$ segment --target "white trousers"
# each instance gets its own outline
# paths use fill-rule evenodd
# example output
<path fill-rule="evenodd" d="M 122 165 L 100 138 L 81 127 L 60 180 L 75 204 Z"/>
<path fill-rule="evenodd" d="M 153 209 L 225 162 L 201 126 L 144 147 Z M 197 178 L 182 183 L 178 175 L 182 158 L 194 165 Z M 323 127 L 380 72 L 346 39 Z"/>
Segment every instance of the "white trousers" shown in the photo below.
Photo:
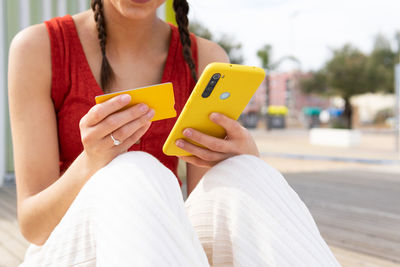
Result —
<path fill-rule="evenodd" d="M 154 157 L 144 152 L 128 152 L 119 156 L 92 176 L 82 189 L 63 218 L 44 245 L 40 247 L 31 245 L 26 254 L 24 262 L 21 266 L 154 266 L 190 267 L 201 266 L 233 266 L 246 267 L 267 266 L 314 267 L 339 265 L 321 236 L 312 217 L 304 204 L 283 178 L 281 174 L 260 159 L 249 155 L 236 156 L 220 163 L 207 172 L 185 203 L 176 177 Z"/>

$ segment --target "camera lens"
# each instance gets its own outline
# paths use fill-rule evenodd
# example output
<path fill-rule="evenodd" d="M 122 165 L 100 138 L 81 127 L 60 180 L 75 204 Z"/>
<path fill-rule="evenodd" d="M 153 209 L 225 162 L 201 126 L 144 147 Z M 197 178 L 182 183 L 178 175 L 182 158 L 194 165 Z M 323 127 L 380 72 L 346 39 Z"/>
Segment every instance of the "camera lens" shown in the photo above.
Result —
<path fill-rule="evenodd" d="M 221 74 L 217 73 L 215 73 L 212 77 L 212 79 L 217 80 L 221 77 Z"/>
<path fill-rule="evenodd" d="M 209 96 L 211 93 L 210 89 L 209 91 L 208 88 L 202 93 L 202 97 L 205 98 L 209 97 Z"/>

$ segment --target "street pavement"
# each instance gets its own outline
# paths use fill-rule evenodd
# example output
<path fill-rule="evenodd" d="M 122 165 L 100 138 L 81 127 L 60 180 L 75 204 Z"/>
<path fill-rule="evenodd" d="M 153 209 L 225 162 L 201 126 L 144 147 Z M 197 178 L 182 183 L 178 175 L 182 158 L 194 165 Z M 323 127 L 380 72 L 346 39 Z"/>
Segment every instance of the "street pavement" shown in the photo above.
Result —
<path fill-rule="evenodd" d="M 278 130 L 268 131 L 261 129 L 251 131 L 256 141 L 263 159 L 269 164 L 279 170 L 305 203 L 316 221 L 321 233 L 343 266 L 400 266 L 400 164 L 398 155 L 394 148 L 394 137 L 386 133 L 372 132 L 364 133 L 362 142 L 358 147 L 347 148 L 316 146 L 310 145 L 308 138 L 308 130 Z"/>

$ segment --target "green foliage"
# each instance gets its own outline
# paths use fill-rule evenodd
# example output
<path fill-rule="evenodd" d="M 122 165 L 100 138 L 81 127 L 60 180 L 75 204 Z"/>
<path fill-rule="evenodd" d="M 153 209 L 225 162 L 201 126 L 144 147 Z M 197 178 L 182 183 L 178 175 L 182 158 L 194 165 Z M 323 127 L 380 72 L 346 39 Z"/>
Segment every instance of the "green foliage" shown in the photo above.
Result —
<path fill-rule="evenodd" d="M 309 77 L 302 80 L 300 84 L 302 89 L 306 93 L 315 93 L 325 95 L 335 95 L 340 96 L 344 99 L 346 104 L 344 112 L 346 127 L 351 128 L 352 110 L 350 99 L 352 96 L 370 92 L 394 92 L 394 68 L 400 54 L 400 31 L 395 36 L 397 44 L 397 51 L 392 50 L 390 40 L 380 33 L 375 37 L 373 50 L 369 54 L 365 54 L 355 47 L 349 44 L 345 45 L 341 48 L 333 50 L 332 58 L 325 63 L 324 67 L 317 71 L 310 73 Z"/>
<path fill-rule="evenodd" d="M 364 93 L 364 92 L 369 91 L 367 77 L 367 66 L 368 58 L 360 51 L 356 48 L 348 44 L 339 49 L 333 51 L 333 58 L 327 62 L 325 66 L 326 81 L 327 83 L 328 89 L 324 89 L 330 94 L 335 95 L 333 94 L 339 95 L 345 99 L 349 99 L 351 96 Z"/>
<path fill-rule="evenodd" d="M 386 37 L 382 35 L 378 35 L 375 40 L 374 47 L 368 59 L 367 73 L 368 83 L 370 91 L 393 92 L 394 90 L 394 69 L 396 61 L 396 52 L 391 49 L 390 41 Z"/>
<path fill-rule="evenodd" d="M 375 37 L 373 50 L 367 55 L 363 53 L 358 49 L 350 44 L 346 44 L 341 48 L 334 50 L 332 58 L 326 62 L 324 67 L 317 71 L 311 73 L 310 77 L 301 82 L 301 86 L 304 92 L 309 93 L 315 93 L 329 95 L 338 95 L 347 100 L 352 96 L 369 92 L 394 92 L 394 67 L 398 59 L 400 48 L 400 31 L 394 36 L 397 41 L 398 51 L 392 50 L 390 42 L 384 35 L 380 34 Z"/>
<path fill-rule="evenodd" d="M 266 69 L 267 71 L 271 71 L 277 69 L 281 63 L 288 60 L 300 64 L 299 60 L 293 56 L 284 56 L 279 59 L 276 61 L 272 61 L 272 46 L 269 44 L 265 44 L 264 46 L 257 51 L 257 55 L 260 59 L 262 68 Z"/>
<path fill-rule="evenodd" d="M 220 38 L 215 38 L 211 32 L 204 26 L 200 23 L 196 21 L 190 23 L 189 27 L 189 31 L 195 34 L 200 37 L 213 41 L 217 43 L 225 50 L 229 57 L 231 63 L 236 64 L 242 64 L 244 60 L 242 53 L 242 44 L 235 41 L 233 37 L 229 35 L 223 34 Z"/>
<path fill-rule="evenodd" d="M 324 70 L 319 70 L 321 71 L 312 72 L 307 78 L 303 79 L 300 80 L 300 88 L 301 86 L 303 92 L 307 94 L 317 93 L 321 95 L 329 95 L 329 92 L 327 92 L 327 79 Z"/>
<path fill-rule="evenodd" d="M 267 44 L 257 51 L 257 55 L 260 59 L 262 68 L 267 69 L 271 69 L 271 60 L 272 46 L 268 44 Z"/>
<path fill-rule="evenodd" d="M 396 58 L 397 56 L 397 61 L 395 62 L 400 63 L 400 31 L 398 31 L 397 33 L 396 31 L 395 37 L 397 48 L 397 53 Z"/>

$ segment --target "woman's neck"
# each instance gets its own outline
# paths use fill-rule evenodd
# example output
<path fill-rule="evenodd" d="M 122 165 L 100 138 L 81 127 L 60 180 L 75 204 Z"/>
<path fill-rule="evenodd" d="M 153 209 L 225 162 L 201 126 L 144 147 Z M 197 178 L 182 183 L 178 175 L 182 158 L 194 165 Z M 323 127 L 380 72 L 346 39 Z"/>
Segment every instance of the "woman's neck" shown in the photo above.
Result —
<path fill-rule="evenodd" d="M 104 12 L 107 28 L 107 47 L 111 50 L 107 50 L 116 56 L 139 55 L 149 50 L 159 49 L 163 49 L 164 45 L 161 40 L 166 40 L 165 24 L 157 17 L 155 13 L 142 19 L 133 20 L 125 17 L 113 7 L 110 1 L 104 1 Z"/>

